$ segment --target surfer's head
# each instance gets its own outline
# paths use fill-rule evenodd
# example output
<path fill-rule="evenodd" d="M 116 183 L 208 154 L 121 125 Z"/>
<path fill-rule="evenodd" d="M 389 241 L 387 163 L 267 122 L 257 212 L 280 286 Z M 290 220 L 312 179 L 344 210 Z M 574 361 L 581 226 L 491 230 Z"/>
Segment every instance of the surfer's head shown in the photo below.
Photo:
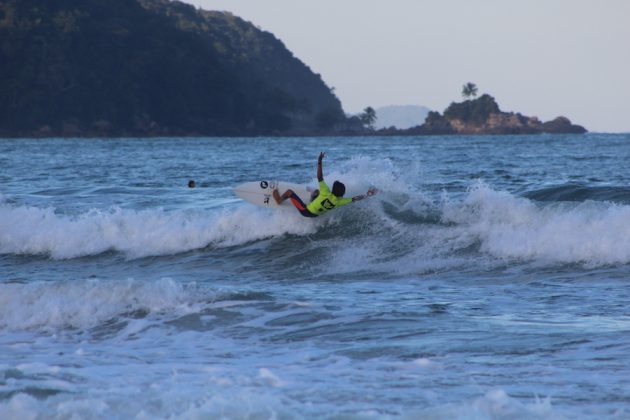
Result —
<path fill-rule="evenodd" d="M 345 193 L 345 185 L 339 181 L 336 181 L 333 183 L 332 192 L 336 197 L 342 197 Z"/>
<path fill-rule="evenodd" d="M 189 188 L 195 188 L 196 186 L 196 184 L 194 180 L 189 180 L 188 185 Z"/>

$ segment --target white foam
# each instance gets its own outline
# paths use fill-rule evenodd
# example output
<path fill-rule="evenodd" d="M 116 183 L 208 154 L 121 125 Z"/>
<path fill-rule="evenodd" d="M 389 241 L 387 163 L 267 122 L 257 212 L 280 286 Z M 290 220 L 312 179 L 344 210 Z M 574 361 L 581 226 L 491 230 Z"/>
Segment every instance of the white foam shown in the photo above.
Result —
<path fill-rule="evenodd" d="M 36 420 L 41 419 L 125 418 L 148 419 L 230 419 L 234 418 L 251 419 L 302 418 L 302 416 L 288 408 L 285 401 L 271 394 L 249 389 L 218 388 L 210 392 L 197 388 L 193 389 L 187 388 L 185 392 L 173 388 L 163 394 L 157 393 L 153 390 L 144 390 L 134 398 L 126 398 L 115 392 L 103 395 L 96 391 L 91 391 L 99 397 L 74 396 L 70 394 L 63 394 L 40 400 L 26 394 L 20 393 L 5 401 L 0 401 L 0 419 Z"/>
<path fill-rule="evenodd" d="M 327 183 L 331 185 L 334 180 L 338 180 L 342 182 L 346 185 L 346 196 L 351 196 L 364 193 L 370 187 L 375 187 L 379 190 L 381 194 L 411 194 L 413 190 L 409 181 L 404 178 L 391 160 L 387 159 L 375 159 L 360 156 L 354 157 L 339 167 L 329 172 L 325 171 L 324 175 Z"/>
<path fill-rule="evenodd" d="M 416 245 L 418 252 L 379 260 L 384 261 L 402 260 L 392 268 L 404 272 L 446 267 L 461 264 L 462 250 L 478 249 L 492 260 L 513 259 L 544 264 L 584 264 L 592 266 L 630 263 L 630 206 L 601 202 L 539 204 L 503 191 L 497 191 L 481 183 L 474 185 L 462 200 L 433 203 L 407 179 L 386 159 L 355 158 L 341 165 L 341 171 L 328 173 L 327 180 L 340 179 L 348 185 L 348 195 L 362 193 L 372 185 L 381 190 L 378 196 L 318 219 L 305 219 L 294 211 L 271 211 L 244 204 L 240 206 L 208 211 L 194 210 L 166 211 L 162 209 L 135 210 L 116 208 L 105 210 L 93 210 L 74 216 L 59 214 L 54 208 L 41 208 L 0 203 L 0 254 L 47 255 L 57 260 L 99 254 L 110 250 L 122 253 L 128 258 L 167 255 L 208 247 L 238 246 L 249 242 L 290 234 L 303 236 L 315 233 L 319 229 L 348 222 L 362 231 L 354 231 L 346 243 L 334 241 L 335 253 L 348 252 L 351 260 L 376 260 L 393 241 Z M 412 220 L 403 215 L 391 216 L 384 209 L 382 203 L 391 201 L 400 211 L 411 211 L 424 219 Z M 443 223 L 435 224 L 430 221 L 440 217 Z"/>
<path fill-rule="evenodd" d="M 151 282 L 130 279 L 122 281 L 107 281 L 91 279 L 60 282 L 41 282 L 25 284 L 0 284 L 0 329 L 19 330 L 33 329 L 44 330 L 70 327 L 77 328 L 90 328 L 115 317 L 140 310 L 150 313 L 156 313 L 167 310 L 179 314 L 196 311 L 204 298 L 208 300 L 209 294 L 198 293 L 193 286 L 185 287 L 171 279 L 167 279 Z M 131 334 L 141 328 L 144 323 L 140 320 L 135 320 L 122 332 Z"/>
<path fill-rule="evenodd" d="M 504 390 L 499 389 L 495 389 L 487 392 L 481 397 L 472 400 L 459 403 L 447 404 L 415 412 L 410 418 L 422 418 L 439 419 L 443 418 L 456 419 L 473 419 L 477 420 L 494 419 L 528 419 L 532 418 L 541 419 L 560 419 L 571 418 L 564 415 L 558 410 L 553 409 L 550 398 L 541 399 L 535 396 L 532 401 L 522 402 L 508 395 Z"/>
<path fill-rule="evenodd" d="M 415 206 L 410 210 L 421 219 L 414 220 L 410 217 L 392 217 L 385 212 L 378 201 L 362 208 L 356 213 L 366 221 L 366 227 L 351 236 L 327 240 L 327 249 L 331 250 L 327 268 L 331 274 L 351 273 L 362 270 L 407 275 L 460 268 L 472 265 L 489 269 L 508 260 L 543 265 L 582 264 L 589 267 L 625 264 L 630 263 L 630 206 L 606 202 L 589 201 L 578 203 L 540 203 L 502 191 L 497 191 L 482 183 L 476 183 L 460 200 L 447 200 L 425 206 Z M 436 215 L 440 216 L 440 223 L 432 223 Z M 413 192 L 410 201 L 419 197 Z"/>
<path fill-rule="evenodd" d="M 435 362 L 429 359 L 425 358 L 418 358 L 412 362 L 413 365 L 421 368 L 428 369 L 434 369 L 438 367 L 440 365 Z"/>
<path fill-rule="evenodd" d="M 268 368 L 259 368 L 259 376 L 264 382 L 273 387 L 281 387 L 286 386 L 286 382 L 281 379 Z"/>
<path fill-rule="evenodd" d="M 286 233 L 303 235 L 315 232 L 317 223 L 306 221 L 296 212 L 267 211 L 250 206 L 242 206 L 238 208 L 212 212 L 192 211 L 177 211 L 169 212 L 159 209 L 152 209 L 140 211 L 116 208 L 108 210 L 94 210 L 75 216 L 57 214 L 53 208 L 40 208 L 28 206 L 13 207 L 0 204 L 0 254 L 39 254 L 48 255 L 55 259 L 65 259 L 98 254 L 111 250 L 124 253 L 128 258 L 174 254 L 210 246 L 222 247 L 237 245 Z"/>
<path fill-rule="evenodd" d="M 454 228 L 461 240 L 461 247 L 476 241 L 481 242 L 481 250 L 495 257 L 537 261 L 543 263 L 585 263 L 590 265 L 625 264 L 630 262 L 630 206 L 598 202 L 587 202 L 575 204 L 561 203 L 539 206 L 527 199 L 514 196 L 506 192 L 495 191 L 481 183 L 472 188 L 465 200 L 461 203 L 446 203 L 443 210 L 443 221 L 457 224 Z"/>
<path fill-rule="evenodd" d="M 40 418 L 40 414 L 43 414 L 39 403 L 35 398 L 25 394 L 20 394 L 13 396 L 8 402 L 0 402 L 0 418 L 5 419 L 35 420 Z"/>
<path fill-rule="evenodd" d="M 319 417 L 298 412 L 310 411 L 317 408 L 310 404 L 298 408 L 287 398 L 281 398 L 259 389 L 243 388 L 219 388 L 212 393 L 194 392 L 188 395 L 181 391 L 174 390 L 162 395 L 155 395 L 152 390 L 144 393 L 143 397 L 123 401 L 114 394 L 95 398 L 66 395 L 57 396 L 44 400 L 38 400 L 26 394 L 17 394 L 7 401 L 0 403 L 0 418 L 6 419 L 75 418 L 88 418 L 119 417 L 143 419 L 161 418 L 178 419 L 227 418 L 258 418 L 262 419 Z M 489 390 L 485 395 L 466 401 L 437 405 L 422 409 L 405 409 L 400 417 L 404 419 L 420 418 L 427 419 L 474 419 L 478 420 L 495 419 L 569 419 L 581 414 L 554 408 L 550 399 L 533 396 L 524 400 L 513 398 L 501 389 Z M 392 418 L 378 409 L 365 409 L 352 413 L 352 408 L 346 408 L 342 417 L 359 418 Z M 330 412 L 334 413 L 336 409 L 329 407 Z M 622 413 L 614 418 L 624 418 Z M 338 413 L 344 408 L 337 407 Z"/>

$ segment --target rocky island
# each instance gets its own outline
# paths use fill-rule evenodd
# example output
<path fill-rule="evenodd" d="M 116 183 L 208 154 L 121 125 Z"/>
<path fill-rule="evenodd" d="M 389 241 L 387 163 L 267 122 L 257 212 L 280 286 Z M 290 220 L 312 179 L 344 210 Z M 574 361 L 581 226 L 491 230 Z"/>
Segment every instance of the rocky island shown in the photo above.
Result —
<path fill-rule="evenodd" d="M 491 135 L 540 134 L 544 133 L 565 134 L 578 134 L 588 132 L 584 127 L 572 124 L 568 118 L 560 116 L 550 121 L 542 122 L 536 117 L 529 117 L 518 113 L 501 111 L 495 99 L 487 93 L 477 98 L 458 103 L 453 103 L 441 114 L 434 111 L 429 112 L 423 125 L 404 130 L 390 129 L 379 130 L 375 133 L 383 135 Z"/>

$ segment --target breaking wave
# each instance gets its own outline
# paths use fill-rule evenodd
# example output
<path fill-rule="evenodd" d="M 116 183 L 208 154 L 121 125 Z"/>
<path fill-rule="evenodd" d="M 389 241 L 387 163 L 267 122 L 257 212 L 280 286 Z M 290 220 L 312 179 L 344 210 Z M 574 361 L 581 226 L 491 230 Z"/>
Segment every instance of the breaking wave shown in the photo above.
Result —
<path fill-rule="evenodd" d="M 529 192 L 521 196 L 494 189 L 482 183 L 475 184 L 458 200 L 446 197 L 431 199 L 424 192 L 412 187 L 415 181 L 397 172 L 389 161 L 355 158 L 344 173 L 331 173 L 329 179 L 343 178 L 351 195 L 362 192 L 371 185 L 364 180 L 368 179 L 382 191 L 374 198 L 336 211 L 319 219 L 305 219 L 291 209 L 284 211 L 271 211 L 244 204 L 227 206 L 218 210 L 166 210 L 159 208 L 139 210 L 117 208 L 89 210 L 77 215 L 68 215 L 54 208 L 44 208 L 0 202 L 0 254 L 41 255 L 55 259 L 68 259 L 117 252 L 129 259 L 177 254 L 194 250 L 236 247 L 271 238 L 278 241 L 297 236 L 312 239 L 309 246 L 325 240 L 325 247 L 336 249 L 336 254 L 376 265 L 388 262 L 397 269 L 404 268 L 405 260 L 442 261 L 467 256 L 539 262 L 545 264 L 586 264 L 591 265 L 626 264 L 630 262 L 630 204 L 624 204 L 626 189 L 586 189 L 568 185 Z"/>

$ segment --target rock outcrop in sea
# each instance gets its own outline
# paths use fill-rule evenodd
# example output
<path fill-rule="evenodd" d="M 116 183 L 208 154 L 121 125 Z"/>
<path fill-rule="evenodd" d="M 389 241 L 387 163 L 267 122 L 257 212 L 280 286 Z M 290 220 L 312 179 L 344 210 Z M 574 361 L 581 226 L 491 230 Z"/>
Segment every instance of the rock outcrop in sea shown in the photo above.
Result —
<path fill-rule="evenodd" d="M 568 118 L 561 116 L 544 123 L 534 116 L 530 117 L 518 113 L 501 111 L 495 99 L 486 93 L 478 98 L 458 103 L 453 103 L 445 110 L 443 114 L 433 111 L 429 113 L 423 125 L 404 130 L 396 130 L 398 135 L 489 135 L 540 134 L 544 133 L 567 134 L 578 134 L 588 132 L 584 127 L 572 123 Z M 389 130 L 384 130 L 378 134 L 396 134 Z"/>

